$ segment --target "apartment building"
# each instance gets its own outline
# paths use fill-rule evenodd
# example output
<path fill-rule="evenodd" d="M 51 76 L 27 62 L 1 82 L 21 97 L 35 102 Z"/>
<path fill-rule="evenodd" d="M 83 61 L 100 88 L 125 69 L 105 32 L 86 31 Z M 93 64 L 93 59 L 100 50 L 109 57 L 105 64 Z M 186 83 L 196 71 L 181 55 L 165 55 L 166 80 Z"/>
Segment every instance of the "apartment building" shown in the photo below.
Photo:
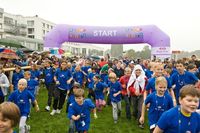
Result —
<path fill-rule="evenodd" d="M 43 41 L 45 34 L 51 30 L 55 25 L 55 24 L 51 22 L 38 17 L 37 15 L 31 17 L 27 17 L 20 15 L 16 15 L 5 12 L 3 8 L 0 8 L 0 39 L 3 38 L 5 38 L 18 41 L 24 46 L 30 49 L 39 51 L 43 50 Z"/>

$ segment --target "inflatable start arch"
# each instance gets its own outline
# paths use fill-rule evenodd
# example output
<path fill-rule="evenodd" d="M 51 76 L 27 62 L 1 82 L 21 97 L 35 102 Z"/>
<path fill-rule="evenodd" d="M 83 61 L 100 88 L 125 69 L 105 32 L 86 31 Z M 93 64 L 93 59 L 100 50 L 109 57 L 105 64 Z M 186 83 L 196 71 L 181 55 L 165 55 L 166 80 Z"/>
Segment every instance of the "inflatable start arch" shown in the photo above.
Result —
<path fill-rule="evenodd" d="M 160 57 L 164 57 L 166 58 L 171 56 L 170 49 L 170 39 L 168 35 L 166 34 L 156 26 L 154 25 L 137 26 L 125 27 L 104 27 L 86 26 L 82 26 L 66 25 L 62 24 L 54 27 L 45 37 L 44 47 L 47 48 L 61 47 L 62 43 L 67 42 L 77 42 L 84 43 L 111 44 L 130 44 L 147 43 L 151 46 L 152 50 L 151 51 L 152 56 Z"/>

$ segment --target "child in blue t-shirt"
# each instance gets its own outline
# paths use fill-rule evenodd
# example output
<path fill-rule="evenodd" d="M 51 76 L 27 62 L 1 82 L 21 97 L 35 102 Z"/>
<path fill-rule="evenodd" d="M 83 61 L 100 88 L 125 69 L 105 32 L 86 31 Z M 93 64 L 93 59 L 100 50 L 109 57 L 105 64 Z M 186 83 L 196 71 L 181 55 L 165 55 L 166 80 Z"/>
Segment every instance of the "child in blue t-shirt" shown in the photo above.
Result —
<path fill-rule="evenodd" d="M 44 66 L 45 64 L 45 68 L 43 70 L 44 80 L 45 80 L 44 82 L 48 92 L 48 96 L 47 105 L 45 108 L 46 111 L 50 111 L 51 106 L 54 92 L 55 88 L 54 76 L 55 70 L 52 66 L 51 68 L 51 62 L 48 60 L 46 60 Z"/>
<path fill-rule="evenodd" d="M 13 72 L 12 80 L 13 90 L 17 90 L 17 85 L 19 80 L 24 77 L 23 73 L 20 66 L 16 66 L 15 69 L 14 74 Z"/>
<path fill-rule="evenodd" d="M 81 69 L 80 65 L 77 65 L 75 68 L 75 70 L 73 74 L 73 77 L 74 81 L 79 83 L 82 88 L 83 85 L 83 81 L 85 76 L 84 75 L 83 71 Z"/>
<path fill-rule="evenodd" d="M 118 117 L 119 115 L 120 117 L 121 111 L 121 93 L 122 89 L 121 84 L 117 81 L 117 77 L 115 73 L 110 73 L 109 76 L 109 78 L 111 82 L 109 86 L 109 92 L 113 111 L 113 115 L 114 123 L 117 123 Z"/>
<path fill-rule="evenodd" d="M 25 133 L 26 127 L 27 127 L 26 122 L 28 114 L 29 116 L 30 110 L 30 101 L 28 100 L 31 100 L 35 106 L 36 111 L 39 111 L 39 107 L 37 101 L 36 102 L 35 98 L 31 92 L 26 89 L 27 85 L 27 83 L 26 79 L 20 79 L 18 83 L 18 90 L 15 91 L 11 93 L 11 94 L 8 99 L 8 101 L 12 101 L 13 102 L 19 107 L 21 115 L 19 126 L 20 133 Z"/>
<path fill-rule="evenodd" d="M 103 106 L 107 105 L 106 104 L 106 103 L 104 99 L 104 94 L 106 90 L 106 89 L 108 86 L 104 83 L 100 82 L 100 77 L 99 75 L 95 75 L 93 78 L 94 81 L 93 86 L 93 90 L 95 95 L 96 107 L 98 111 L 102 111 Z"/>
<path fill-rule="evenodd" d="M 74 90 L 75 91 L 77 89 L 81 89 L 81 87 L 79 83 L 78 82 L 74 82 L 72 88 L 71 90 L 70 88 L 70 91 L 67 97 L 67 104 L 66 109 L 66 113 L 68 113 L 68 109 L 70 104 L 74 102 L 75 102 Z"/>
<path fill-rule="evenodd" d="M 81 87 L 79 83 L 78 82 L 74 82 L 73 85 L 72 89 L 70 89 L 70 92 L 69 92 L 67 100 L 66 113 L 68 113 L 69 105 L 75 102 L 75 98 L 74 93 L 76 89 L 81 89 Z M 69 129 L 68 133 L 74 133 L 75 131 L 75 129 L 74 120 L 70 119 Z"/>
<path fill-rule="evenodd" d="M 179 101 L 179 94 L 180 90 L 184 85 L 200 83 L 199 79 L 192 73 L 187 71 L 185 71 L 185 67 L 184 62 L 183 60 L 178 60 L 176 64 L 177 73 L 173 74 L 171 77 L 171 81 L 172 85 L 175 85 L 174 91 L 176 98 L 177 103 L 179 104 L 178 99 Z"/>
<path fill-rule="evenodd" d="M 71 104 L 70 103 L 69 109 L 68 118 L 74 120 L 76 129 L 78 133 L 87 133 L 89 129 L 90 123 L 90 110 L 92 109 L 94 114 L 94 118 L 97 118 L 95 105 L 92 103 L 91 99 L 84 99 L 84 90 L 82 89 L 76 89 L 74 92 L 75 98 L 75 102 Z"/>
<path fill-rule="evenodd" d="M 19 122 L 20 118 L 20 111 L 16 104 L 15 104 L 11 102 L 5 102 L 1 104 L 0 105 L 0 121 L 1 125 L 2 125 L 0 129 L 0 133 L 17 133 L 13 130 L 14 126 L 15 128 Z"/>
<path fill-rule="evenodd" d="M 95 101 L 95 97 L 93 89 L 93 83 L 94 83 L 93 79 L 94 75 L 98 74 L 96 72 L 97 67 L 96 69 L 96 67 L 91 67 L 91 71 L 93 72 L 90 72 L 87 78 L 88 84 L 88 98 L 94 97 L 93 98 Z"/>
<path fill-rule="evenodd" d="M 155 85 L 156 91 L 147 96 L 144 103 L 143 103 L 141 116 L 139 120 L 139 121 L 142 125 L 144 123 L 145 115 L 145 113 L 146 107 L 149 103 L 150 105 L 148 113 L 148 118 L 149 122 L 150 130 L 151 133 L 153 132 L 156 126 L 157 122 L 162 114 L 164 112 L 168 110 L 173 107 L 173 101 L 171 96 L 167 93 L 164 92 L 167 90 L 167 82 L 166 78 L 161 76 L 161 77 L 156 78 Z"/>
<path fill-rule="evenodd" d="M 154 133 L 163 133 L 161 132 L 169 133 L 199 133 L 200 131 L 200 115 L 196 112 L 195 112 L 199 105 L 200 91 L 196 89 L 194 85 L 185 85 L 187 86 L 183 86 L 180 91 L 180 95 L 179 100 L 180 106 L 175 107 L 169 110 L 164 113 L 163 114 L 159 120 L 156 127 L 154 131 Z"/>
<path fill-rule="evenodd" d="M 24 71 L 24 77 L 27 81 L 27 90 L 31 92 L 34 97 L 36 97 L 36 89 L 39 84 L 38 80 L 33 79 L 32 80 L 30 71 L 26 71 L 25 73 Z"/>

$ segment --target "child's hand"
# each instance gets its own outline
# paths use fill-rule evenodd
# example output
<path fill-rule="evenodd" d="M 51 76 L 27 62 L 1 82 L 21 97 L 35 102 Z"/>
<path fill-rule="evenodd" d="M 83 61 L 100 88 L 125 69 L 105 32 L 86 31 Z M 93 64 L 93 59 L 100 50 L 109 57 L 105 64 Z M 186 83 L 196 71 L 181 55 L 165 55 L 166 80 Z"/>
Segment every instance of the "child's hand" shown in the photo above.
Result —
<path fill-rule="evenodd" d="M 96 113 L 94 115 L 94 119 L 97 119 L 98 117 Z"/>
<path fill-rule="evenodd" d="M 122 84 L 122 86 L 121 84 L 122 88 L 126 88 L 126 84 Z"/>
<path fill-rule="evenodd" d="M 37 113 L 39 111 L 39 107 L 40 106 L 36 105 L 35 110 Z"/>
<path fill-rule="evenodd" d="M 144 124 L 144 117 L 141 116 L 139 120 L 140 124 Z"/>
<path fill-rule="evenodd" d="M 80 119 L 80 115 L 77 115 L 75 120 L 79 120 Z"/>
<path fill-rule="evenodd" d="M 65 100 L 66 102 L 68 99 L 68 95 L 66 95 Z"/>
<path fill-rule="evenodd" d="M 61 83 L 58 81 L 56 81 L 56 85 L 59 85 Z"/>
<path fill-rule="evenodd" d="M 119 94 L 117 93 L 113 94 L 113 96 L 115 97 Z"/>
<path fill-rule="evenodd" d="M 70 84 L 71 82 L 71 80 L 67 80 L 67 84 Z"/>
<path fill-rule="evenodd" d="M 176 99 L 173 99 L 173 104 L 175 108 L 177 106 Z"/>
<path fill-rule="evenodd" d="M 135 93 L 136 96 L 139 96 L 140 94 L 137 90 Z"/>

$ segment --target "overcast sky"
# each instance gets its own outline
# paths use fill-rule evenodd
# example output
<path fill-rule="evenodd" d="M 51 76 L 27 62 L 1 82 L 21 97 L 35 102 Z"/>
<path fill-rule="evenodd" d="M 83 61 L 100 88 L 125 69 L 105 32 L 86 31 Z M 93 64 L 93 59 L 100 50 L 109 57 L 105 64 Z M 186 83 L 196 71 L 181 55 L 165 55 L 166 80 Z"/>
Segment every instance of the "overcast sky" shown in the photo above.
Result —
<path fill-rule="evenodd" d="M 166 33 L 170 36 L 171 42 L 171 46 L 172 50 L 183 50 L 187 51 L 200 50 L 200 1 L 198 0 L 0 0 L 0 7 L 5 9 L 3 11 L 13 14 L 19 14 L 25 16 L 32 16 L 37 15 L 40 17 L 55 23 L 58 24 L 84 25 L 99 26 L 128 26 L 147 25 L 152 24 L 156 25 Z M 137 45 L 133 44 L 131 45 L 125 45 L 124 49 L 132 48 L 138 51 L 146 45 L 144 44 Z"/>

